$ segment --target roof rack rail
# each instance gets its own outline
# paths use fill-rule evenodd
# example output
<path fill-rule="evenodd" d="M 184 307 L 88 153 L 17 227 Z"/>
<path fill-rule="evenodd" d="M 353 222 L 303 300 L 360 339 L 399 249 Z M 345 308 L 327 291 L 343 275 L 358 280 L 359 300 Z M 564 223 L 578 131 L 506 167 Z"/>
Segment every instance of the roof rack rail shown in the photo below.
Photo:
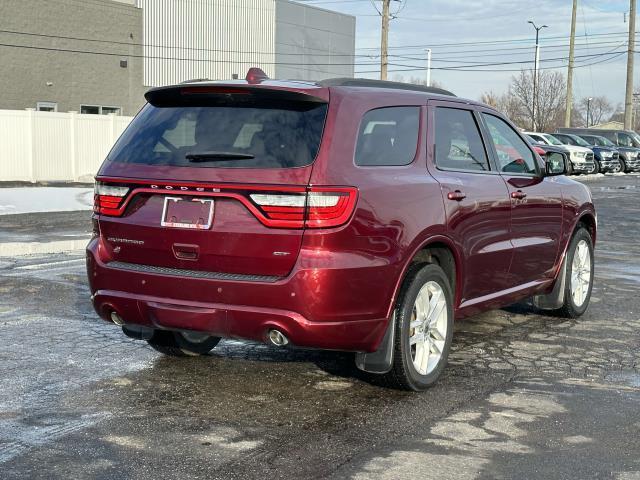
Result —
<path fill-rule="evenodd" d="M 180 84 L 194 83 L 199 82 L 207 81 L 211 81 L 211 79 L 205 78 L 198 78 L 194 79 L 191 79 L 180 82 Z"/>
<path fill-rule="evenodd" d="M 437 87 L 430 87 L 421 85 L 398 82 L 360 78 L 332 78 L 323 80 L 318 82 L 319 85 L 326 87 L 344 86 L 351 87 L 358 87 L 381 88 L 415 91 L 440 95 L 457 96 L 451 92 Z"/>

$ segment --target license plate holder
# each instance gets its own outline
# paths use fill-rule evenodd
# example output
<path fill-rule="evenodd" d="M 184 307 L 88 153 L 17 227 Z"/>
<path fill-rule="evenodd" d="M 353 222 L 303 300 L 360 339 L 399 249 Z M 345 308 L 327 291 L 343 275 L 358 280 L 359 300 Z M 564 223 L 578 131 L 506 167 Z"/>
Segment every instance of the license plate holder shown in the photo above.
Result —
<path fill-rule="evenodd" d="M 162 213 L 161 224 L 164 227 L 205 230 L 211 228 L 214 210 L 214 199 L 171 197 L 168 196 L 164 198 L 164 204 Z"/>

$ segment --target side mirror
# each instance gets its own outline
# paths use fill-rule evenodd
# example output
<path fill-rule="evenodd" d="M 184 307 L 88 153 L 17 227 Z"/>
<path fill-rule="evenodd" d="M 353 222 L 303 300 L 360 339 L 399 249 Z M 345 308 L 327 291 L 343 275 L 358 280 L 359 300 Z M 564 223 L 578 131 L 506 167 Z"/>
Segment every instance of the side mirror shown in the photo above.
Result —
<path fill-rule="evenodd" d="M 560 153 L 552 152 L 548 152 L 545 157 L 545 176 L 555 176 L 562 175 L 566 173 L 566 169 L 564 156 Z"/>

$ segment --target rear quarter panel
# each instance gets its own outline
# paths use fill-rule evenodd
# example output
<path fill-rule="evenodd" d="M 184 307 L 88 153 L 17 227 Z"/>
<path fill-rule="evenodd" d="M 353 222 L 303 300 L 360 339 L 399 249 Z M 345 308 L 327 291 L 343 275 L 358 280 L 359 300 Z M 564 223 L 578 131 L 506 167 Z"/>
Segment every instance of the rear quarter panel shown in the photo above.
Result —
<path fill-rule="evenodd" d="M 446 234 L 442 197 L 438 184 L 429 174 L 426 168 L 425 146 L 426 110 L 424 97 L 416 94 L 394 94 L 375 96 L 352 88 L 347 96 L 340 92 L 332 93 L 328 119 L 321 154 L 314 165 L 311 180 L 311 184 L 354 186 L 358 188 L 359 196 L 354 216 L 346 226 L 336 230 L 305 231 L 300 258 L 305 268 L 337 268 L 342 270 L 352 288 L 337 290 L 338 286 L 319 282 L 315 283 L 319 295 L 327 295 L 334 300 L 328 308 L 360 314 L 364 317 L 388 318 L 391 312 L 396 287 L 409 259 L 422 243 L 431 237 Z M 366 111 L 387 106 L 420 106 L 421 118 L 416 155 L 411 165 L 390 167 L 382 166 L 368 167 L 355 165 L 354 157 L 360 122 Z"/>

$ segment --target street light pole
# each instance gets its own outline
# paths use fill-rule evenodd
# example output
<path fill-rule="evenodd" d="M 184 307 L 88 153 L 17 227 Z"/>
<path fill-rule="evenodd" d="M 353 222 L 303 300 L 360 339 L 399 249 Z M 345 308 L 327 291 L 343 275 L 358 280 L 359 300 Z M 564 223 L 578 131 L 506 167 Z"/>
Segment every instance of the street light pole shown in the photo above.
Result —
<path fill-rule="evenodd" d="M 594 98 L 591 97 L 587 98 L 587 107 L 586 124 L 587 129 L 590 125 L 590 105 L 593 99 Z"/>
<path fill-rule="evenodd" d="M 547 25 L 543 25 L 539 27 L 532 21 L 530 19 L 528 22 L 534 27 L 536 31 L 535 54 L 534 68 L 533 87 L 532 114 L 532 128 L 535 132 L 536 128 L 536 109 L 538 101 L 538 87 L 539 77 L 538 73 L 539 69 L 539 34 L 540 30 L 547 27 Z"/>

